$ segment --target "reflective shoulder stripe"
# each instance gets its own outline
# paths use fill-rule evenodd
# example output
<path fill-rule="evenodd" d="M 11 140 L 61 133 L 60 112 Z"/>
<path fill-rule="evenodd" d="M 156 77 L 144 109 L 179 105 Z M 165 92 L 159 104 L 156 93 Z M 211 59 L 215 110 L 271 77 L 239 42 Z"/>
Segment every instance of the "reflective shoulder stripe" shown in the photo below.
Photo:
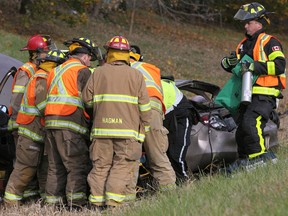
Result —
<path fill-rule="evenodd" d="M 82 66 L 84 65 L 79 62 L 71 62 L 64 66 L 63 65 L 59 65 L 59 66 L 55 68 L 55 76 L 48 90 L 48 94 L 50 94 L 50 93 L 56 84 L 62 76 L 65 71 L 74 66 Z"/>
<path fill-rule="evenodd" d="M 152 87 L 156 89 L 162 96 L 163 93 L 161 87 L 156 84 L 153 78 L 150 74 L 142 65 L 144 63 L 140 62 L 133 62 L 131 63 L 131 67 L 132 67 L 138 70 L 142 73 L 145 78 L 146 87 Z"/>
<path fill-rule="evenodd" d="M 152 80 L 153 80 L 152 76 L 146 71 L 142 65 L 144 63 L 140 62 L 133 62 L 131 63 L 131 67 L 132 67 L 138 70 L 142 73 L 145 78 L 145 79 Z"/>
<path fill-rule="evenodd" d="M 28 76 L 30 77 L 34 75 L 35 74 L 35 70 L 33 66 L 28 63 L 26 63 L 22 66 L 20 67 L 26 69 L 25 71 L 29 73 Z"/>

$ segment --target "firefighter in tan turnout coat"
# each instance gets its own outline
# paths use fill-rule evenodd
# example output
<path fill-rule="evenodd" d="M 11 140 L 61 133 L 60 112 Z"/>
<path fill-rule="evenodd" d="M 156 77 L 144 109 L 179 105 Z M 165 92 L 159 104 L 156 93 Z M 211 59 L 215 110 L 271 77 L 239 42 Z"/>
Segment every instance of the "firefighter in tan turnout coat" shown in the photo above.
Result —
<path fill-rule="evenodd" d="M 116 206 L 136 199 L 136 185 L 139 169 L 139 162 L 142 152 L 142 143 L 145 137 L 145 132 L 149 131 L 149 124 L 151 117 L 151 109 L 143 75 L 138 70 L 134 69 L 129 66 L 130 59 L 129 55 L 130 45 L 126 38 L 119 36 L 115 36 L 104 46 L 107 50 L 107 59 L 104 65 L 95 69 L 82 93 L 84 102 L 93 109 L 93 124 L 91 134 L 93 140 L 90 149 L 90 157 L 93 163 L 93 167 L 88 176 L 88 180 L 91 190 L 89 198 L 90 203 L 95 206 Z"/>
<path fill-rule="evenodd" d="M 159 190 L 162 191 L 172 190 L 176 188 L 176 183 L 175 185 L 176 178 L 175 173 L 172 167 L 166 152 L 168 148 L 168 136 L 167 138 L 168 130 L 163 126 L 163 122 L 165 110 L 165 106 L 163 100 L 163 92 L 161 82 L 161 78 L 160 69 L 154 65 L 147 63 L 142 61 L 143 57 L 141 54 L 140 48 L 136 45 L 132 45 L 130 53 L 130 63 L 132 67 L 138 70 L 143 74 L 145 81 L 148 94 L 150 98 L 152 119 L 151 122 L 151 126 L 150 131 L 146 135 L 144 143 L 144 149 L 149 163 L 149 167 L 153 176 L 157 181 L 159 185 Z"/>
<path fill-rule="evenodd" d="M 31 77 L 25 89 L 24 94 L 18 115 L 16 121 L 19 126 L 18 131 L 19 135 L 16 153 L 16 160 L 14 165 L 14 169 L 10 177 L 6 188 L 4 200 L 7 205 L 16 205 L 20 203 L 25 196 L 24 191 L 31 180 L 36 174 L 39 184 L 39 192 L 42 198 L 44 198 L 45 188 L 47 175 L 48 163 L 47 155 L 44 156 L 44 144 L 45 140 L 44 119 L 44 110 L 46 103 L 46 97 L 47 93 L 46 88 L 46 82 L 49 71 L 66 60 L 64 54 L 58 50 L 51 50 L 46 56 L 37 60 L 43 61 L 39 66 L 39 70 Z M 34 190 L 29 192 L 34 196 Z"/>

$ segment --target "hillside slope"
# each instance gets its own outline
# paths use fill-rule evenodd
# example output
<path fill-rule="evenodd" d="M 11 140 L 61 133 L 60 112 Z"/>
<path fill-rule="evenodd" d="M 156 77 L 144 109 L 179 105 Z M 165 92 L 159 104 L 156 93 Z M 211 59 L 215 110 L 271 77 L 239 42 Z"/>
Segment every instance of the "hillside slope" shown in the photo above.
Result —
<path fill-rule="evenodd" d="M 140 10 L 135 13 L 133 32 L 129 36 L 130 16 L 129 12 L 125 13 L 117 13 L 109 14 L 108 18 L 102 18 L 95 20 L 89 20 L 84 24 L 76 24 L 72 27 L 66 22 L 45 17 L 45 22 L 41 21 L 42 19 L 33 18 L 29 15 L 23 15 L 19 14 L 15 5 L 15 1 L 6 1 L 5 8 L 0 8 L 0 19 L 2 30 L 0 34 L 2 41 L 0 45 L 0 51 L 13 57 L 26 61 L 26 53 L 15 51 L 24 46 L 30 35 L 37 33 L 49 34 L 56 43 L 57 47 L 64 48 L 63 41 L 76 37 L 84 36 L 93 40 L 101 47 L 108 40 L 115 35 L 122 35 L 128 38 L 131 44 L 136 44 L 140 46 L 144 57 L 144 61 L 150 62 L 160 67 L 163 75 L 173 75 L 179 79 L 195 79 L 210 82 L 222 87 L 231 75 L 224 72 L 220 65 L 221 59 L 233 50 L 244 35 L 244 31 L 237 31 L 217 26 L 198 24 L 200 25 L 190 25 L 168 20 L 153 13 L 154 12 Z M 280 102 L 280 111 L 287 110 L 286 99 Z M 285 49 L 288 44 L 287 38 L 281 35 L 277 35 L 282 41 Z M 269 27 L 272 31 L 273 24 Z M 283 95 L 287 95 L 286 90 Z"/>

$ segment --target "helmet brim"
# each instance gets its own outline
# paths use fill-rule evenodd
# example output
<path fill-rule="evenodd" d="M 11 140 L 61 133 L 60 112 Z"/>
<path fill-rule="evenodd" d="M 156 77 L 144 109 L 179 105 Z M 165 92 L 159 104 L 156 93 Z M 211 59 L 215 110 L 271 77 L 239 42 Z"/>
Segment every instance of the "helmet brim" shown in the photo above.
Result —
<path fill-rule="evenodd" d="M 253 15 L 250 13 L 242 9 L 239 9 L 235 15 L 234 14 L 234 18 L 235 20 L 246 21 L 255 19 L 258 17 L 254 16 L 257 14 Z"/>

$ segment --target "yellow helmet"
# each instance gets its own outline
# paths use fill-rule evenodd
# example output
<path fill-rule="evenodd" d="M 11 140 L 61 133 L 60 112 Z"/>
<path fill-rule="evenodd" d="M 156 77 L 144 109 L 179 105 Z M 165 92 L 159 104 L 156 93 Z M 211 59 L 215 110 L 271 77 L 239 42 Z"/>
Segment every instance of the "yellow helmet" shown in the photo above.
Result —
<path fill-rule="evenodd" d="M 65 41 L 64 43 L 69 49 L 70 54 L 79 53 L 85 53 L 91 56 L 91 61 L 100 60 L 102 60 L 102 55 L 101 51 L 95 43 L 89 39 L 84 37 L 79 37 L 81 38 L 74 38 L 71 40 Z"/>
<path fill-rule="evenodd" d="M 139 47 L 136 45 L 131 45 L 131 48 L 129 53 L 130 57 L 131 58 L 132 58 L 137 61 L 143 61 L 143 56 L 141 55 L 141 51 Z"/>
<path fill-rule="evenodd" d="M 235 15 L 234 18 L 234 19 L 242 21 L 246 21 L 255 20 L 259 21 L 263 24 L 265 24 L 261 21 L 264 21 L 270 24 L 270 20 L 267 15 L 273 13 L 266 11 L 266 10 L 263 5 L 260 4 L 256 2 L 253 2 L 253 3 L 242 5 Z"/>

